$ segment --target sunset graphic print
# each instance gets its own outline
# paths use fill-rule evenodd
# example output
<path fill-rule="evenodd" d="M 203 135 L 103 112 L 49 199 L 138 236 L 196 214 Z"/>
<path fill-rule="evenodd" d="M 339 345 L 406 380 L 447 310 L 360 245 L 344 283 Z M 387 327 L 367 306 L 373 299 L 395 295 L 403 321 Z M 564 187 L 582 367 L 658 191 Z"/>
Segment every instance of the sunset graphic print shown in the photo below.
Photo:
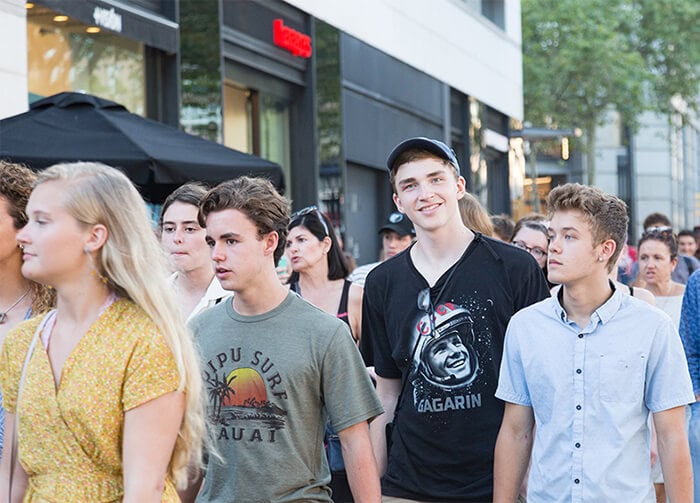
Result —
<path fill-rule="evenodd" d="M 254 351 L 247 362 L 241 361 L 241 348 L 231 348 L 226 352 L 220 353 L 206 363 L 203 374 L 207 387 L 208 411 L 208 419 L 215 432 L 215 437 L 221 441 L 247 441 L 274 442 L 276 432 L 285 427 L 287 412 L 275 402 L 288 398 L 282 386 L 280 373 L 275 371 L 274 364 L 260 351 Z M 236 363 L 245 365 L 237 367 Z"/>

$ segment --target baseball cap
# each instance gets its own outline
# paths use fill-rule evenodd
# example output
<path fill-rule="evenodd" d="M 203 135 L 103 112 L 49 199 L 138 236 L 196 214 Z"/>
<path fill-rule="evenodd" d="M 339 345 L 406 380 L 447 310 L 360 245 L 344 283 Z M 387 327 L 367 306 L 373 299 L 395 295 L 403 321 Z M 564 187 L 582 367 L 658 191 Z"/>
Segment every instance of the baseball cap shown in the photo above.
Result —
<path fill-rule="evenodd" d="M 427 151 L 435 155 L 440 158 L 453 164 L 460 174 L 460 167 L 453 150 L 443 142 L 438 140 L 425 137 L 415 137 L 404 140 L 395 147 L 389 155 L 387 161 L 387 167 L 390 173 L 398 157 L 405 151 L 413 149 L 418 149 Z"/>
<path fill-rule="evenodd" d="M 415 236 L 415 231 L 412 223 L 405 214 L 398 212 L 394 212 L 389 215 L 386 223 L 380 228 L 378 232 L 381 233 L 387 230 L 395 232 L 401 236 L 407 236 L 405 235 Z"/>

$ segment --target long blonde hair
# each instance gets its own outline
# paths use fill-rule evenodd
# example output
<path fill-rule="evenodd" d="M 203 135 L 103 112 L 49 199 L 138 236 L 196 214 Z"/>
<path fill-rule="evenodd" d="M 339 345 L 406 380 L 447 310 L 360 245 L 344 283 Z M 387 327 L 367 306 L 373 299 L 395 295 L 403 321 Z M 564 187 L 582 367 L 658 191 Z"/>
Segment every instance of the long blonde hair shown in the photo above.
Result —
<path fill-rule="evenodd" d="M 105 277 L 110 290 L 133 301 L 144 310 L 164 336 L 176 361 L 180 377 L 179 388 L 186 396 L 186 409 L 167 473 L 180 488 L 187 484 L 187 467 L 190 462 L 200 462 L 204 427 L 202 382 L 198 361 L 191 336 L 184 323 L 167 280 L 168 274 L 165 257 L 151 226 L 147 207 L 135 187 L 123 173 L 104 164 L 79 162 L 53 165 L 40 173 L 35 185 L 50 181 L 65 182 L 64 204 L 69 213 L 84 225 L 103 224 L 108 230 L 108 239 L 97 253 L 95 265 L 99 273 Z"/>

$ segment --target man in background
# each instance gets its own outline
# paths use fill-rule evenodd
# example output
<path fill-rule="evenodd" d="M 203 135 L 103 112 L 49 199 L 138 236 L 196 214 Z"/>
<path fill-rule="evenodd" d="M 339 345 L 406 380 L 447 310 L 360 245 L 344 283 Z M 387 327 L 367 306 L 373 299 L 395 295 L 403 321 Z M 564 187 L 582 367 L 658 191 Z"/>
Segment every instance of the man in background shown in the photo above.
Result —
<path fill-rule="evenodd" d="M 382 240 L 382 250 L 380 256 L 380 261 L 366 264 L 357 268 L 348 276 L 348 280 L 363 287 L 368 273 L 383 261 L 393 257 L 410 246 L 415 235 L 415 231 L 411 222 L 403 213 L 397 212 L 392 212 L 389 216 L 386 222 L 379 230 Z"/>

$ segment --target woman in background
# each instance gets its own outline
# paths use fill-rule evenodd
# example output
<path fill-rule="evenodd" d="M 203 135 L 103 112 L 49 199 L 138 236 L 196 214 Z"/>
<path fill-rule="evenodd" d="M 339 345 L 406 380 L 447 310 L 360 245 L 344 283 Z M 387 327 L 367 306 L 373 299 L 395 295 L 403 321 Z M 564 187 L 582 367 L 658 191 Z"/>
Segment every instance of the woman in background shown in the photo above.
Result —
<path fill-rule="evenodd" d="M 675 326 L 679 329 L 683 295 L 685 291 L 685 285 L 676 282 L 671 279 L 671 275 L 678 262 L 678 254 L 677 241 L 671 229 L 667 230 L 651 230 L 644 232 L 639 242 L 638 249 L 640 277 L 644 280 L 646 289 L 654 295 L 656 307 L 664 311 L 673 319 Z"/>
<path fill-rule="evenodd" d="M 0 488 L 11 488 L 11 503 L 22 501 L 178 502 L 175 486 L 186 484 L 188 462 L 198 462 L 204 425 L 201 401 L 201 380 L 197 357 L 168 282 L 164 256 L 151 227 L 147 207 L 130 181 L 119 171 L 98 163 L 57 164 L 41 172 L 27 204 L 28 223 L 16 236 L 23 250 L 23 276 L 54 288 L 57 294 L 56 310 L 22 324 L 8 334 L 0 354 L 0 386 L 4 393 L 7 413 L 6 432 L 9 437 L 17 426 L 18 459 L 5 454 L 0 467 Z"/>
<path fill-rule="evenodd" d="M 655 227 L 644 232 L 639 242 L 638 247 L 639 278 L 644 281 L 644 287 L 653 294 L 656 306 L 670 316 L 676 328 L 679 330 L 683 297 L 686 286 L 672 280 L 671 276 L 678 262 L 678 247 L 676 238 L 670 227 Z M 666 501 L 666 496 L 663 476 L 658 460 L 652 465 L 652 474 L 657 497 L 657 501 Z M 638 287 L 634 287 L 634 292 L 638 291 Z"/>
<path fill-rule="evenodd" d="M 0 161 L 0 348 L 7 333 L 18 324 L 34 315 L 47 311 L 53 304 L 55 300 L 54 292 L 40 284 L 24 278 L 21 273 L 22 259 L 22 251 L 17 242 L 17 234 L 27 222 L 25 208 L 36 177 L 35 173 L 22 165 Z M 0 392 L 0 456 L 2 456 L 4 439 L 4 410 L 2 406 L 2 395 Z"/>
<path fill-rule="evenodd" d="M 315 207 L 310 207 L 293 214 L 290 221 L 286 255 L 293 271 L 289 280 L 290 288 L 312 304 L 346 322 L 355 341 L 359 343 L 361 331 L 362 288 L 345 279 L 349 273 L 349 268 L 334 232 L 325 216 Z"/>
<path fill-rule="evenodd" d="M 358 345 L 361 335 L 362 288 L 346 279 L 350 270 L 333 229 L 326 217 L 313 205 L 293 214 L 290 220 L 286 254 L 293 271 L 289 280 L 290 288 L 303 298 L 328 313 L 337 317 L 348 324 L 352 336 Z M 326 429 L 325 441 L 332 477 L 330 485 L 335 503 L 353 502 L 353 500 L 341 456 L 337 456 L 339 439 L 330 422 Z"/>

